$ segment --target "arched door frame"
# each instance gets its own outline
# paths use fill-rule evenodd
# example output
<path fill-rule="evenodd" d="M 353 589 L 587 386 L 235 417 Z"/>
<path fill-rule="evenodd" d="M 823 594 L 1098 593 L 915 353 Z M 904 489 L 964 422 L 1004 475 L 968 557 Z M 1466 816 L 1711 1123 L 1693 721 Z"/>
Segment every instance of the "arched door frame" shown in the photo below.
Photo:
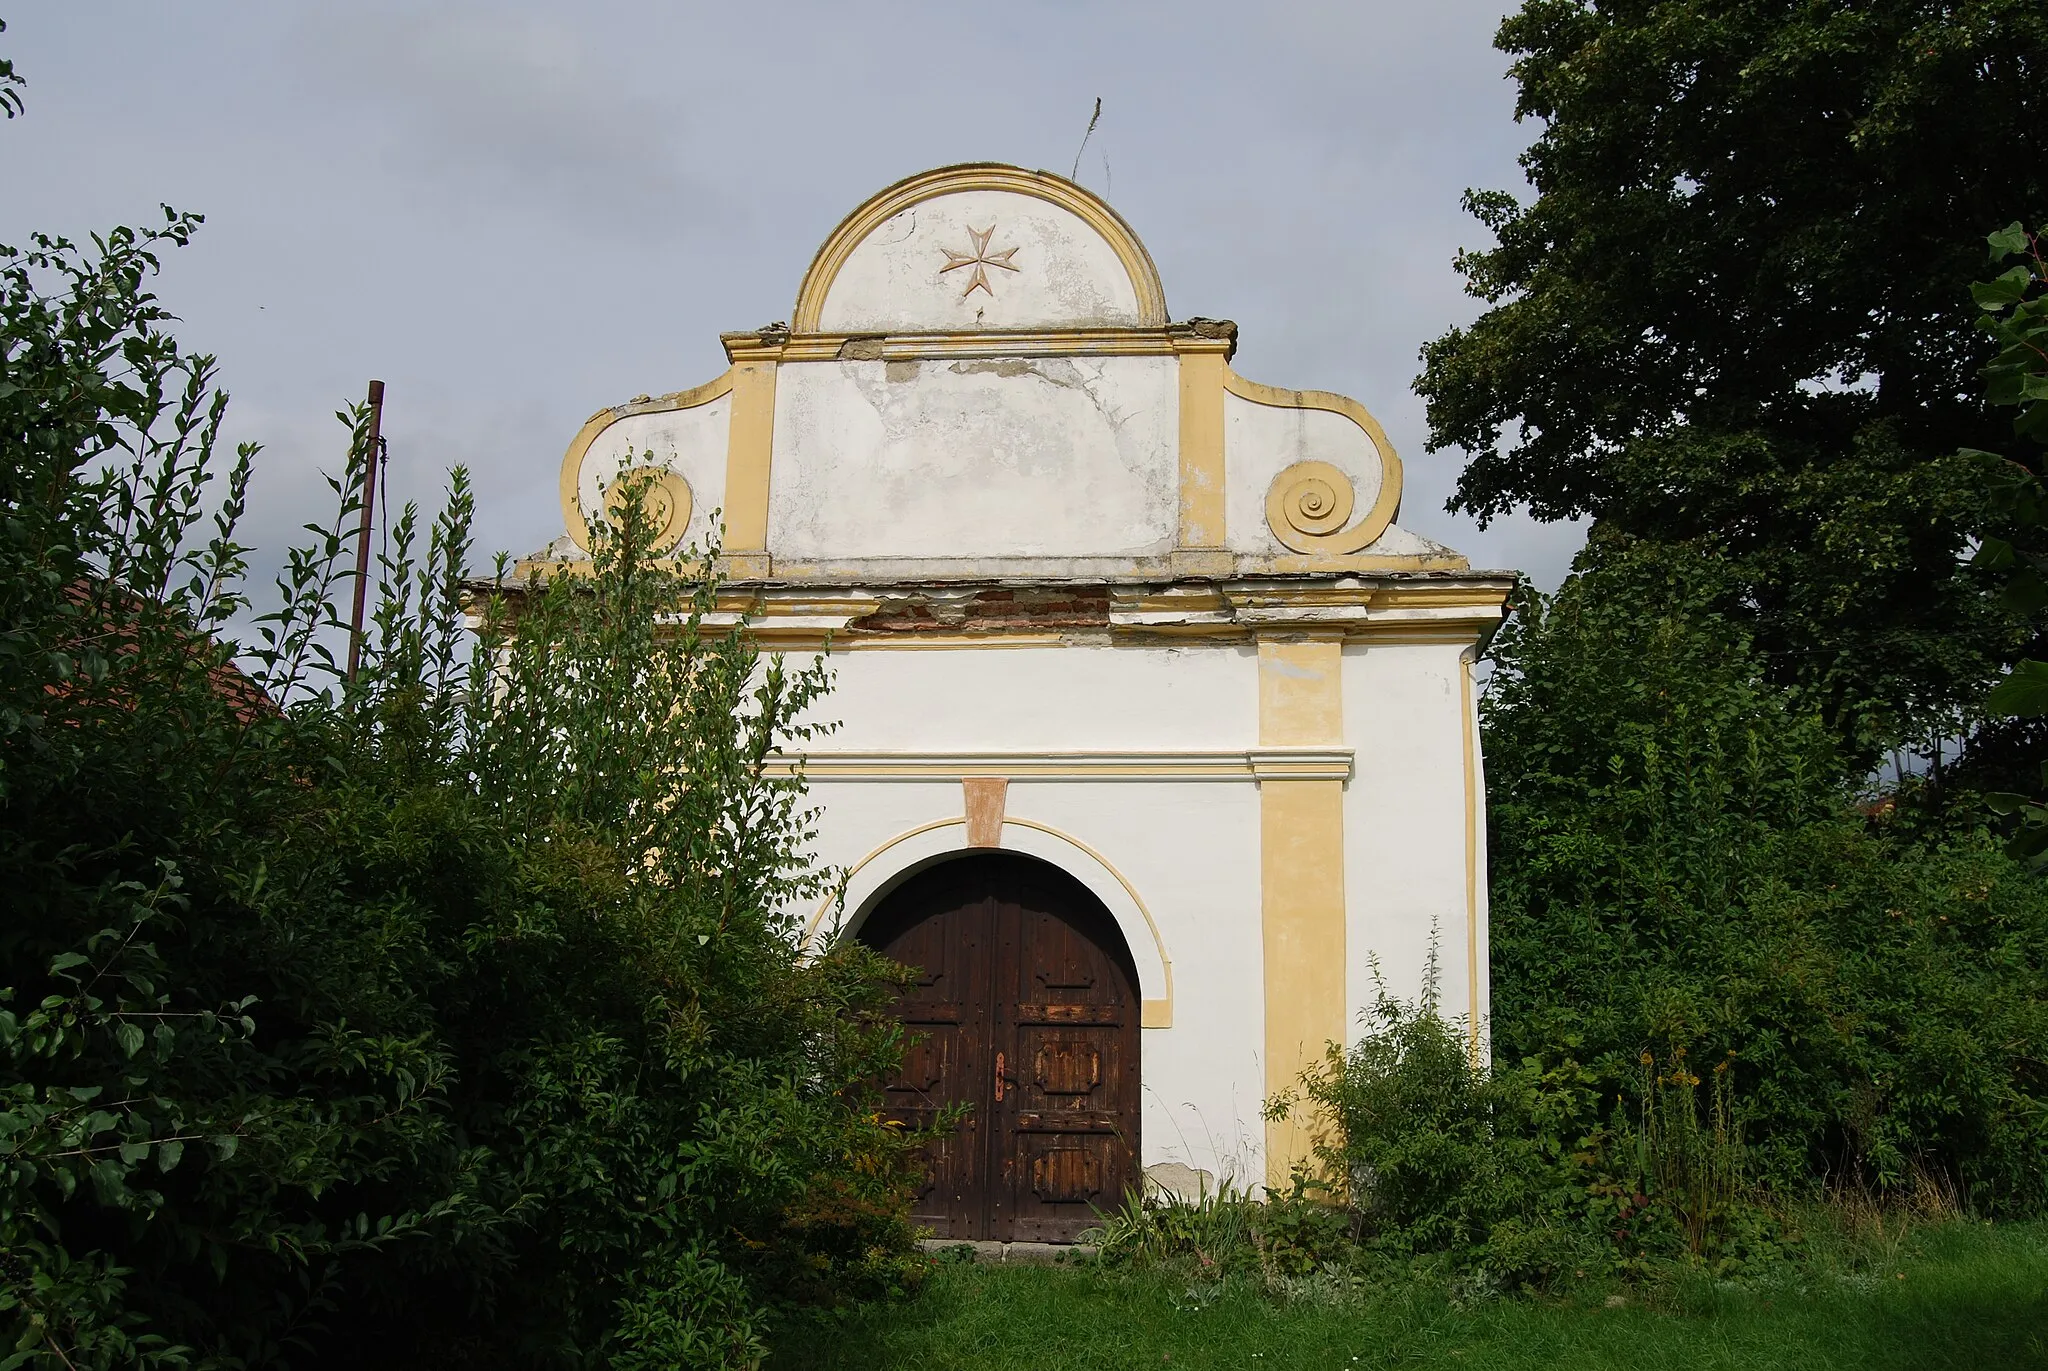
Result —
<path fill-rule="evenodd" d="M 999 848 L 969 845 L 964 817 L 940 820 L 905 831 L 884 842 L 851 867 L 841 896 L 824 901 L 807 924 L 805 939 L 810 946 L 837 937 L 853 936 L 886 895 L 917 873 L 948 859 L 998 851 L 1037 857 L 1080 881 L 1107 909 L 1123 937 L 1138 973 L 1142 1028 L 1167 1028 L 1172 1022 L 1173 994 L 1171 962 L 1155 921 L 1131 882 L 1099 853 L 1072 836 L 1037 821 L 1005 817 Z"/>

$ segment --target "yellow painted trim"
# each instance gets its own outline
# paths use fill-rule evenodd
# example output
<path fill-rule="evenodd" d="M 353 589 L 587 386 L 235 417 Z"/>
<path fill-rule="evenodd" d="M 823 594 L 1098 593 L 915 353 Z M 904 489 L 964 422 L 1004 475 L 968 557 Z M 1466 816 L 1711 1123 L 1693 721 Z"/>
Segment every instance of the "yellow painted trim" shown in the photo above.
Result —
<path fill-rule="evenodd" d="M 1293 1091 L 1303 1073 L 1324 1059 L 1329 1044 L 1346 1038 L 1346 912 L 1342 781 L 1334 779 L 1274 779 L 1261 781 L 1261 922 L 1264 963 L 1264 1051 L 1267 1094 Z M 1264 746 L 1342 746 L 1342 637 L 1285 640 L 1262 638 L 1258 644 L 1260 741 Z M 1265 1135 L 1267 1185 L 1283 1188 L 1296 1165 L 1314 1165 L 1314 1148 L 1326 1123 L 1297 1106 L 1286 1119 L 1267 1120 Z"/>
<path fill-rule="evenodd" d="M 766 574 L 767 529 L 776 388 L 776 361 L 751 359 L 731 366 L 733 402 L 729 431 L 724 508 L 724 551 L 741 566 L 747 566 L 749 556 L 761 559 L 760 573 Z"/>
<path fill-rule="evenodd" d="M 1492 620 L 1458 620 L 1460 621 L 1367 624 L 1347 634 L 1347 640 L 1366 644 L 1441 645 L 1465 645 L 1472 641 L 1483 624 Z"/>
<path fill-rule="evenodd" d="M 1227 368 L 1221 351 L 1207 351 L 1184 354 L 1179 358 L 1179 501 L 1178 546 L 1183 549 L 1219 549 L 1225 546 L 1224 376 Z"/>
<path fill-rule="evenodd" d="M 1306 534 L 1274 516 L 1274 500 L 1282 496 L 1282 472 L 1267 500 L 1269 524 L 1278 540 L 1298 554 L 1348 555 L 1362 550 L 1380 537 L 1398 512 L 1404 481 L 1402 462 L 1380 424 L 1358 401 L 1333 393 L 1309 390 L 1286 390 L 1253 382 L 1226 368 L 1223 379 L 1227 392 L 1250 402 L 1272 407 L 1317 410 L 1338 414 L 1352 421 L 1367 434 L 1381 461 L 1382 480 L 1374 503 L 1359 523 L 1324 534 Z"/>
<path fill-rule="evenodd" d="M 813 944 L 826 914 L 843 899 L 844 889 L 859 872 L 885 852 L 915 837 L 938 829 L 956 826 L 965 829 L 965 817 L 961 816 L 928 822 L 897 834 L 872 849 L 852 866 L 846 869 L 838 888 L 824 898 L 806 924 L 804 934 L 799 945 L 805 947 Z"/>
<path fill-rule="evenodd" d="M 1264 1045 L 1268 1094 L 1296 1091 L 1304 1073 L 1325 1059 L 1330 1044 L 1345 1042 L 1346 921 L 1343 858 L 1343 785 L 1338 781 L 1286 780 L 1261 785 L 1261 885 L 1265 1004 Z M 1314 1166 L 1314 1147 L 1324 1123 L 1299 1102 L 1287 1117 L 1266 1122 L 1267 1185 L 1283 1188 L 1296 1164 Z"/>
<path fill-rule="evenodd" d="M 1174 996 L 1172 962 L 1157 922 L 1149 908 L 1129 878 L 1103 854 L 1066 831 L 1035 821 L 1004 815 L 1004 827 L 1015 826 L 1036 830 L 1067 843 L 1090 857 L 1119 882 L 1145 922 L 1161 965 L 1166 992 L 1165 998 L 1141 1000 L 1141 1028 L 1171 1028 Z M 808 920 L 800 946 L 813 945 L 826 915 L 842 898 L 845 886 L 864 868 L 890 849 L 922 834 L 947 827 L 958 827 L 965 831 L 965 816 L 928 822 L 898 834 L 879 845 L 846 870 L 838 891 L 826 897 Z"/>
<path fill-rule="evenodd" d="M 1070 833 L 1036 821 L 1006 816 L 1005 824 L 1037 830 L 1071 844 L 1096 861 L 1120 883 L 1145 921 L 1161 964 L 1167 992 L 1164 1000 L 1144 1000 L 1141 1005 L 1141 1028 L 1171 1028 L 1174 997 L 1173 964 L 1156 920 L 1135 886 L 1123 872 L 1103 854 Z"/>
<path fill-rule="evenodd" d="M 749 626 L 749 633 L 764 645 L 801 644 L 832 652 L 884 650 L 1018 649 L 1073 646 L 1073 640 L 1059 634 L 941 634 L 925 632 L 877 632 L 858 634 L 827 630 L 794 630 L 779 636 L 772 622 Z"/>
<path fill-rule="evenodd" d="M 904 210 L 940 195 L 979 190 L 1005 191 L 1032 196 L 1074 213 L 1103 237 L 1120 258 L 1129 276 L 1138 302 L 1140 327 L 1162 328 L 1168 319 L 1162 283 L 1150 255 L 1127 223 L 1109 205 L 1084 188 L 1052 173 L 990 163 L 958 165 L 920 173 L 887 187 L 845 217 L 821 245 L 803 279 L 791 319 L 792 334 L 818 333 L 823 307 L 835 278 L 851 254 L 877 227 Z"/>
<path fill-rule="evenodd" d="M 569 445 L 561 466 L 559 491 L 566 532 L 587 552 L 590 545 L 590 531 L 580 505 L 580 480 L 583 461 L 598 436 L 615 422 L 634 415 L 688 409 L 715 401 L 732 391 L 733 374 L 731 368 L 706 384 L 691 389 L 627 403 L 598 411 L 587 420 Z"/>
<path fill-rule="evenodd" d="M 1465 808 L 1464 819 L 1469 1025 L 1468 1060 L 1473 1068 L 1481 1067 L 1480 964 L 1478 937 L 1479 884 L 1478 840 L 1480 803 L 1477 768 L 1472 653 L 1461 656 L 1461 726 Z"/>
<path fill-rule="evenodd" d="M 652 521 L 654 511 L 661 507 L 660 496 L 666 498 L 666 511 L 653 531 L 648 548 L 658 556 L 668 556 L 683 539 L 692 516 L 694 497 L 686 479 L 679 473 L 665 466 L 627 468 L 611 485 L 606 496 L 606 518 L 613 528 L 621 527 L 624 516 L 622 496 L 627 483 L 633 479 L 651 477 L 652 484 L 641 501 Z"/>

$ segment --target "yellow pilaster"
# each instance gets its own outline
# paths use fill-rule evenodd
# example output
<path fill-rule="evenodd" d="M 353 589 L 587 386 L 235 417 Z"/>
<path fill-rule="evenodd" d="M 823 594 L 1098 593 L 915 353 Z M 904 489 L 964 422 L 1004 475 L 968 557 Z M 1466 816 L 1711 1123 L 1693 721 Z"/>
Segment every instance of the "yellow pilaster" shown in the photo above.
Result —
<path fill-rule="evenodd" d="M 1225 376 L 1230 339 L 1225 336 L 1176 336 L 1172 342 L 1178 357 L 1179 391 L 1179 510 L 1175 559 L 1177 575 L 1228 576 L 1234 564 L 1226 548 L 1224 429 Z"/>
<path fill-rule="evenodd" d="M 1271 1095 L 1293 1090 L 1305 1069 L 1321 1060 L 1330 1042 L 1344 1042 L 1346 1029 L 1346 933 L 1343 846 L 1343 781 L 1334 779 L 1266 779 L 1261 781 L 1262 923 L 1264 966 L 1266 1092 Z M 1340 638 L 1259 641 L 1260 742 L 1264 746 L 1334 746 L 1343 744 Z M 1284 1186 L 1295 1164 L 1312 1161 L 1318 1121 L 1298 1108 L 1289 1118 L 1266 1123 L 1267 1184 Z"/>
<path fill-rule="evenodd" d="M 1203 549 L 1224 547 L 1224 357 L 1220 351 L 1183 352 L 1179 359 L 1179 467 L 1180 489 L 1178 546 Z"/>
<path fill-rule="evenodd" d="M 770 476 L 778 360 L 772 356 L 746 356 L 735 349 L 732 370 L 732 406 L 729 429 L 724 508 L 725 550 L 733 575 L 764 576 L 769 572 L 767 541 Z"/>

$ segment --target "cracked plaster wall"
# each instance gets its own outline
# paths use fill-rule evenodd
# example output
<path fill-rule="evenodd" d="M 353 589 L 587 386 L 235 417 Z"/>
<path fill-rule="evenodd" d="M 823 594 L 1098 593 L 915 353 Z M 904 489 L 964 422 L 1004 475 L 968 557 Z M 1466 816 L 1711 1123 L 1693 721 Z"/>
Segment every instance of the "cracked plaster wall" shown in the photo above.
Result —
<path fill-rule="evenodd" d="M 952 361 L 840 361 L 784 365 L 778 377 L 774 467 L 770 495 L 770 546 L 778 556 L 806 560 L 896 557 L 1090 556 L 1158 554 L 1171 548 L 1178 522 L 1178 372 L 1173 358 L 1081 357 Z"/>

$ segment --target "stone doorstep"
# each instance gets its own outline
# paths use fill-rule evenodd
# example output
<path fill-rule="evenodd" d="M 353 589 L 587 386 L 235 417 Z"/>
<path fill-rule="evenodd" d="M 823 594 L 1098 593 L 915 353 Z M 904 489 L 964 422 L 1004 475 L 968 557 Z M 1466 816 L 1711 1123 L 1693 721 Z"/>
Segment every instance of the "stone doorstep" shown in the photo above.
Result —
<path fill-rule="evenodd" d="M 1011 1242 L 926 1238 L 919 1245 L 930 1255 L 967 1248 L 972 1251 L 977 1262 L 986 1263 L 1052 1264 L 1093 1257 L 1097 1249 L 1092 1245 L 1021 1241 Z"/>

